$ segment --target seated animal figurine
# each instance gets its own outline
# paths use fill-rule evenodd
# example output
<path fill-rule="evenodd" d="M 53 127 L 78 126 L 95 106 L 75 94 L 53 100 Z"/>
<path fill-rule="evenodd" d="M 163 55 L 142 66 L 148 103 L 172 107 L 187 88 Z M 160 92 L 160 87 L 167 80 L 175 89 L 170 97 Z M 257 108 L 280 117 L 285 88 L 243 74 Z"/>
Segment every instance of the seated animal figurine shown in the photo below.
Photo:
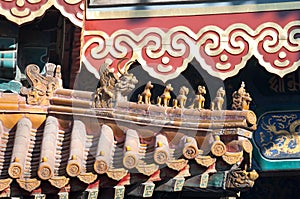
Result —
<path fill-rule="evenodd" d="M 162 105 L 166 107 L 169 105 L 169 102 L 171 98 L 171 91 L 173 91 L 173 87 L 170 85 L 172 84 L 168 84 L 165 88 L 163 94 L 157 98 L 157 105 Z M 164 104 L 161 104 L 162 103 Z"/>
<path fill-rule="evenodd" d="M 151 96 L 151 91 L 149 91 L 153 88 L 153 84 L 152 86 L 151 81 L 148 81 L 143 92 L 139 95 L 138 96 L 138 103 L 140 104 L 144 103 L 147 104 L 151 104 L 151 100 L 150 102 Z M 143 100 L 144 98 L 144 102 Z"/>

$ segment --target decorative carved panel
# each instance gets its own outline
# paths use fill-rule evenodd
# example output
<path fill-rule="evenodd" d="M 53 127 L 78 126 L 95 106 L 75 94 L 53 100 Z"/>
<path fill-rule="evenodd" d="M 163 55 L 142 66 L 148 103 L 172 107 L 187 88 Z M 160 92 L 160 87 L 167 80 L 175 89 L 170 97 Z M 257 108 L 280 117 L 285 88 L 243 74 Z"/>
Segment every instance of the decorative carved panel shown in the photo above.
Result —
<path fill-rule="evenodd" d="M 84 27 L 83 63 L 89 71 L 99 78 L 98 68 L 104 64 L 112 68 L 117 72 L 117 62 L 119 58 L 130 57 L 140 63 L 142 68 L 152 76 L 165 82 L 178 76 L 186 69 L 192 60 L 196 60 L 202 68 L 210 74 L 223 80 L 229 77 L 236 75 L 246 64 L 249 59 L 254 55 L 259 61 L 260 65 L 264 67 L 269 72 L 277 74 L 282 77 L 287 74 L 297 69 L 300 64 L 298 53 L 300 49 L 299 38 L 298 38 L 300 22 L 299 17 L 296 11 L 276 11 L 261 13 L 258 17 L 258 13 L 243 13 L 232 15 L 227 14 L 219 15 L 172 17 L 160 18 L 137 19 L 134 27 L 129 24 L 126 19 L 120 19 L 112 21 L 108 20 L 87 20 Z M 277 18 L 282 15 L 290 16 L 279 21 Z M 110 26 L 113 22 L 114 26 Z M 191 23 L 193 21 L 198 23 Z"/>
<path fill-rule="evenodd" d="M 4 15 L 7 19 L 20 25 L 31 21 L 38 17 L 42 16 L 51 6 L 55 6 L 59 11 L 60 9 L 61 14 L 70 19 L 71 22 L 80 27 L 82 26 L 83 15 L 84 5 L 84 0 L 37 0 L 33 1 L 29 0 L 0 0 L 0 11 L 1 15 Z"/>
<path fill-rule="evenodd" d="M 57 188 L 62 188 L 68 184 L 69 182 L 69 178 L 67 178 L 63 176 L 56 176 L 50 179 L 49 178 L 49 182 L 52 183 L 50 184 Z"/>
<path fill-rule="evenodd" d="M 8 178 L 6 179 L 1 179 L 0 182 L 0 191 L 2 191 L 7 188 L 8 188 L 12 181 L 12 179 Z"/>
<path fill-rule="evenodd" d="M 33 191 L 35 189 L 40 186 L 41 183 L 42 182 L 36 179 L 17 179 L 17 181 L 20 187 L 29 192 Z"/>

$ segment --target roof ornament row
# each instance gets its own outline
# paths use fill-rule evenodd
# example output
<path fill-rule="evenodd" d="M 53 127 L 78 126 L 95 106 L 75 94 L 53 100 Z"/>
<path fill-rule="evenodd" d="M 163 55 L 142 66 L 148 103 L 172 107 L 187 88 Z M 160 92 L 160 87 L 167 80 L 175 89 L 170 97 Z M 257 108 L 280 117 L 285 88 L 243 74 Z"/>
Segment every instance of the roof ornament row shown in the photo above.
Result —
<path fill-rule="evenodd" d="M 121 76 L 119 78 L 107 69 L 106 68 L 100 76 L 100 81 L 99 86 L 96 90 L 94 94 L 93 107 L 98 108 L 112 108 L 116 102 L 120 102 L 127 101 L 127 97 L 130 92 L 132 92 L 138 82 L 137 78 L 131 73 L 128 73 L 130 66 L 135 61 L 130 61 L 124 65 L 125 71 L 123 72 L 121 71 L 120 66 L 121 62 L 127 59 L 124 58 L 120 60 L 117 66 L 119 72 Z M 249 94 L 245 89 L 245 84 L 243 81 L 238 91 L 236 91 L 232 94 L 233 99 L 232 110 L 249 110 L 249 105 L 252 100 Z M 186 108 L 193 109 L 204 109 L 206 90 L 205 86 L 199 84 L 198 90 L 193 100 L 192 104 Z M 171 93 L 174 89 L 170 83 L 165 86 L 163 93 L 157 97 L 156 105 L 165 107 L 169 107 L 171 102 Z M 190 90 L 185 86 L 181 86 L 179 90 L 179 94 L 172 102 L 172 108 L 185 108 L 187 100 L 187 96 Z M 143 92 L 138 95 L 138 104 L 152 104 L 151 101 L 152 94 L 151 90 L 154 86 L 151 81 L 148 81 L 145 86 Z M 224 88 L 220 87 L 216 93 L 216 97 L 211 101 L 210 108 L 212 110 L 222 110 L 223 108 L 224 98 L 226 93 Z"/>
<path fill-rule="evenodd" d="M 134 61 L 127 62 L 124 67 L 124 72 L 120 68 L 121 63 L 127 58 L 123 58 L 118 62 L 117 67 L 120 77 L 114 74 L 105 68 L 100 77 L 99 85 L 93 95 L 92 107 L 97 108 L 112 108 L 118 102 L 128 101 L 127 97 L 134 89 L 138 81 L 134 74 L 127 72 Z M 21 87 L 21 94 L 27 96 L 27 103 L 33 105 L 47 105 L 55 90 L 62 87 L 61 70 L 61 66 L 50 63 L 45 64 L 46 75 L 40 74 L 40 70 L 38 66 L 34 64 L 31 64 L 26 67 L 26 75 L 31 88 Z M 180 87 L 178 96 L 172 102 L 172 108 L 178 108 L 199 109 L 204 109 L 206 90 L 205 86 L 199 85 L 198 90 L 193 100 L 192 104 L 186 107 L 187 97 L 190 89 L 185 86 Z M 249 93 L 246 92 L 244 83 L 243 81 L 238 91 L 235 91 L 232 96 L 233 99 L 232 110 L 249 110 L 249 105 L 252 100 Z M 157 97 L 156 105 L 165 107 L 169 107 L 171 102 L 171 93 L 174 89 L 170 83 L 165 86 L 163 93 Z M 151 99 L 152 95 L 151 90 L 155 86 L 148 80 L 143 92 L 138 95 L 138 104 L 151 104 Z M 216 97 L 211 101 L 210 110 L 222 110 L 225 96 L 225 91 L 223 87 L 220 87 L 216 93 Z"/>
<path fill-rule="evenodd" d="M 206 91 L 206 86 L 199 85 L 191 106 L 187 105 L 189 90 L 186 86 L 180 87 L 178 96 L 172 101 L 171 95 L 174 89 L 171 84 L 167 84 L 155 103 L 151 101 L 153 85 L 150 81 L 145 85 L 145 90 L 138 96 L 138 102 L 128 102 L 127 97 L 133 90 L 138 81 L 135 76 L 128 71 L 129 65 L 133 62 L 126 64 L 123 71 L 119 68 L 122 60 L 118 63 L 119 77 L 105 69 L 100 80 L 100 86 L 96 92 L 79 91 L 68 89 L 47 90 L 45 86 L 53 81 L 56 89 L 60 86 L 60 68 L 49 66 L 50 70 L 45 75 L 39 74 L 37 66 L 31 65 L 26 69 L 28 77 L 32 87 L 28 89 L 27 101 L 29 105 L 25 104 L 25 98 L 14 95 L 4 94 L 0 96 L 2 107 L 13 107 L 13 113 L 7 112 L 3 115 L 0 124 L 0 131 L 3 135 L 5 154 L 7 161 L 0 170 L 8 173 L 9 177 L 5 179 L 0 179 L 0 191 L 10 186 L 12 179 L 16 180 L 20 187 L 30 192 L 44 185 L 43 181 L 49 181 L 51 185 L 59 189 L 68 186 L 71 179 L 77 178 L 88 185 L 97 186 L 100 178 L 117 181 L 120 189 L 115 189 L 124 193 L 124 185 L 131 185 L 130 177 L 137 175 L 143 176 L 143 180 L 135 182 L 147 190 L 147 196 L 151 196 L 154 191 L 180 191 L 184 187 L 194 187 L 206 189 L 218 179 L 221 189 L 234 189 L 238 191 L 252 186 L 258 175 L 255 171 L 251 170 L 253 147 L 251 143 L 252 131 L 256 129 L 256 117 L 253 112 L 247 110 L 252 99 L 246 91 L 244 81 L 237 91 L 233 93 L 233 110 L 221 110 L 224 102 L 225 90 L 221 87 L 218 91 L 208 110 L 204 108 Z M 155 187 L 154 181 L 161 181 L 162 184 Z M 5 145 L 8 139 L 12 139 L 13 144 Z M 168 176 L 163 172 L 176 174 L 176 176 Z M 32 111 L 35 103 L 38 112 Z M 20 111 L 15 118 L 15 110 Z M 7 124 L 11 129 L 3 127 Z"/>
<path fill-rule="evenodd" d="M 232 110 L 249 110 L 249 106 L 252 99 L 249 93 L 246 92 L 245 88 L 245 84 L 243 81 L 238 91 L 236 91 L 232 94 L 233 99 Z M 205 98 L 206 90 L 205 86 L 199 85 L 197 94 L 196 94 L 192 104 L 187 108 L 204 109 Z M 179 94 L 176 99 L 173 100 L 173 108 L 183 108 L 185 107 L 189 90 L 187 87 L 183 86 L 179 89 Z M 210 109 L 213 110 L 222 110 L 223 108 L 224 98 L 226 93 L 223 87 L 221 87 L 217 90 L 215 99 L 211 102 Z M 160 106 L 168 107 L 171 97 L 171 91 L 173 91 L 171 84 L 167 84 L 164 91 L 161 95 L 157 97 L 157 105 Z M 152 104 L 150 99 L 152 95 L 150 89 L 154 88 L 150 80 L 145 86 L 144 91 L 139 95 L 138 100 L 138 104 Z"/>

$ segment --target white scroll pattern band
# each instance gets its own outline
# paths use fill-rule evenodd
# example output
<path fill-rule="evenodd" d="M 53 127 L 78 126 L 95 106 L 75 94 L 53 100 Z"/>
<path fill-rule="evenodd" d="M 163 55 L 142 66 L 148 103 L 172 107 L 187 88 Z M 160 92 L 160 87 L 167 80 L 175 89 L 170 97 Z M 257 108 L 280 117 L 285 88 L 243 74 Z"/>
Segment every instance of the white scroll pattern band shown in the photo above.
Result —
<path fill-rule="evenodd" d="M 82 27 L 84 7 L 84 0 L 0 0 L 0 15 L 4 16 L 9 20 L 19 25 L 32 21 L 38 17 L 40 17 L 45 14 L 45 13 L 51 6 L 55 6 L 59 11 L 60 9 L 61 14 L 68 18 L 73 24 L 79 27 Z"/>
<path fill-rule="evenodd" d="M 116 31 L 110 35 L 103 31 L 84 31 L 85 42 L 83 48 L 84 57 L 83 61 L 87 68 L 98 77 L 98 67 L 105 62 L 115 68 L 113 60 L 125 57 L 130 57 L 137 60 L 150 75 L 165 82 L 176 77 L 187 68 L 188 63 L 194 58 L 198 61 L 203 69 L 213 76 L 218 77 L 223 80 L 229 77 L 236 75 L 246 64 L 249 59 L 254 56 L 258 59 L 260 64 L 267 70 L 272 73 L 276 73 L 281 77 L 297 69 L 300 64 L 300 60 L 298 54 L 300 50 L 300 21 L 292 21 L 284 27 L 272 22 L 263 23 L 254 30 L 245 24 L 238 23 L 231 25 L 224 30 L 217 26 L 207 26 L 202 28 L 196 33 L 189 28 L 184 26 L 177 26 L 167 30 L 156 27 L 150 27 L 143 29 L 128 30 L 122 29 Z"/>

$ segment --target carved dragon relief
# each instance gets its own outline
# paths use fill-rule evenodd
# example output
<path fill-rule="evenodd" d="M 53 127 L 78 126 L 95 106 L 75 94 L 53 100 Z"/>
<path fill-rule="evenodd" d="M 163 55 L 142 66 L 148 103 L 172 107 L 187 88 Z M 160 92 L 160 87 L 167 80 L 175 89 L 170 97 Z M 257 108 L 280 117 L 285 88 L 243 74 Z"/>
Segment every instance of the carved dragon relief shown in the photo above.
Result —
<path fill-rule="evenodd" d="M 27 103 L 33 105 L 47 105 L 49 102 L 48 98 L 52 96 L 53 92 L 58 88 L 62 88 L 61 70 L 61 66 L 50 63 L 47 63 L 45 66 L 46 74 L 41 76 L 39 67 L 37 65 L 33 64 L 28 65 L 25 70 L 25 73 L 31 87 L 30 88 L 22 87 L 20 93 L 27 96 Z"/>
<path fill-rule="evenodd" d="M 254 170 L 249 172 L 242 170 L 231 170 L 227 175 L 226 183 L 226 187 L 230 189 L 235 189 L 240 190 L 243 188 L 249 188 L 253 187 L 254 183 L 254 182 L 258 177 L 258 173 Z"/>

